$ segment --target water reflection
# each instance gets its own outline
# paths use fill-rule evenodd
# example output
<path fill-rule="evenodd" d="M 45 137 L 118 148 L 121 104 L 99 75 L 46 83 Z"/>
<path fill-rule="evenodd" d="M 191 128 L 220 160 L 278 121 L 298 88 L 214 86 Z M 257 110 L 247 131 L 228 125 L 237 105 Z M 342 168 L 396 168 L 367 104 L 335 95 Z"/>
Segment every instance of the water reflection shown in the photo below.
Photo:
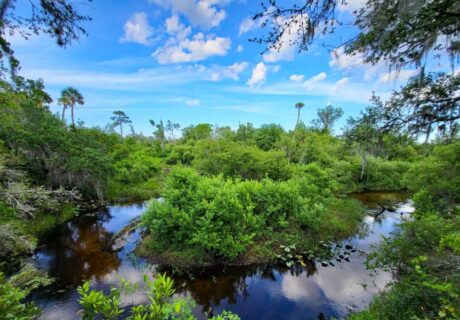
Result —
<path fill-rule="evenodd" d="M 216 314 L 225 309 L 239 314 L 242 319 L 326 319 L 330 317 L 343 317 L 351 310 L 359 309 L 368 304 L 374 295 L 393 279 L 391 275 L 382 271 L 371 277 L 364 266 L 365 254 L 355 252 L 349 262 L 337 262 L 335 267 L 311 264 L 307 268 L 297 267 L 290 269 L 282 266 L 262 265 L 239 267 L 216 267 L 192 270 L 192 276 L 174 276 L 177 295 L 189 296 L 196 301 L 197 306 L 194 312 L 199 318 L 204 319 L 209 315 Z M 47 289 L 51 292 L 41 292 L 34 298 L 44 309 L 41 319 L 78 319 L 77 312 L 79 308 L 75 287 L 81 284 L 84 279 L 92 278 L 97 289 L 106 289 L 111 285 L 117 283 L 117 274 L 133 282 L 141 283 L 144 273 L 151 273 L 150 269 L 143 269 L 144 263 L 134 263 L 129 257 L 140 235 L 139 229 L 133 233 L 124 248 L 117 253 L 112 250 L 109 241 L 113 233 L 119 230 L 144 211 L 145 205 L 132 205 L 128 206 L 115 206 L 95 217 L 79 217 L 62 226 L 43 240 L 44 245 L 37 254 L 39 266 L 48 270 L 58 280 L 54 286 Z M 401 221 L 400 211 L 411 211 L 411 203 L 399 203 L 396 212 L 386 212 L 376 219 L 372 214 L 364 219 L 367 232 L 348 239 L 346 243 L 351 243 L 355 248 L 368 252 L 372 244 L 379 242 L 382 236 L 387 236 L 398 229 L 394 226 Z M 366 202 L 370 208 L 378 208 L 379 204 L 392 205 L 405 199 L 405 195 L 375 193 L 354 195 L 359 199 Z M 123 305 L 147 303 L 148 299 L 144 293 L 139 292 L 124 298 Z"/>
<path fill-rule="evenodd" d="M 111 234 L 106 231 L 101 223 L 95 218 L 81 217 L 73 221 L 60 226 L 53 234 L 48 236 L 45 240 L 46 245 L 37 253 L 38 261 L 40 267 L 48 270 L 50 276 L 57 279 L 56 284 L 61 288 L 81 283 L 83 279 L 88 279 L 95 277 L 98 279 L 102 276 L 116 269 L 120 266 L 121 262 L 117 254 L 111 251 L 110 246 Z"/>

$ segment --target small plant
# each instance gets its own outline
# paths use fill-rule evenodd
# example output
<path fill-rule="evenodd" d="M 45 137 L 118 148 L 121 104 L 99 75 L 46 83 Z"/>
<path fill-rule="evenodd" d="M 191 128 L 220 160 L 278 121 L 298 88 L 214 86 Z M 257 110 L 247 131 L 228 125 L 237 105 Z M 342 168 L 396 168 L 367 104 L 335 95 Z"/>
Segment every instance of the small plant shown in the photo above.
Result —
<path fill-rule="evenodd" d="M 13 284 L 12 282 L 5 279 L 4 275 L 0 272 L 0 319 L 9 319 L 28 320 L 34 319 L 40 314 L 40 310 L 33 304 L 27 303 L 23 303 L 24 298 L 25 299 L 29 292 L 28 290 L 22 289 Z"/>
<path fill-rule="evenodd" d="M 129 313 L 127 319 L 131 320 L 164 319 L 170 319 L 191 320 L 195 319 L 191 311 L 194 304 L 193 300 L 181 298 L 173 299 L 174 292 L 174 281 L 164 274 L 159 274 L 154 281 L 150 280 L 147 275 L 144 275 L 144 283 L 146 287 L 146 292 L 151 304 L 134 306 L 128 311 L 120 307 L 121 303 L 121 294 L 131 294 L 138 290 L 139 285 L 131 283 L 123 278 L 119 278 L 121 288 L 111 287 L 109 295 L 103 292 L 90 289 L 90 282 L 86 281 L 78 290 L 80 297 L 79 303 L 84 307 L 81 311 L 84 320 L 103 319 L 118 319 L 122 314 Z M 239 317 L 229 312 L 224 311 L 222 314 L 211 319 L 220 320 L 238 320 Z"/>

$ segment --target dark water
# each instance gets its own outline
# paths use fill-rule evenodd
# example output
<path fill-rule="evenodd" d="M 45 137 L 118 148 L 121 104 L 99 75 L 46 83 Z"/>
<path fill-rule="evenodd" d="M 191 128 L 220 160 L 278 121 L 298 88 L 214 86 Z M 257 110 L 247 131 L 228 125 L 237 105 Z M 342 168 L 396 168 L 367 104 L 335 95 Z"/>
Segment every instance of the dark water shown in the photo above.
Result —
<path fill-rule="evenodd" d="M 195 314 L 201 318 L 206 318 L 204 311 L 220 312 L 223 308 L 238 313 L 242 319 L 316 319 L 320 316 L 342 318 L 351 311 L 365 307 L 376 293 L 392 280 L 391 274 L 380 272 L 371 276 L 364 266 L 365 254 L 356 252 L 349 262 L 344 261 L 332 266 L 311 265 L 305 268 L 288 269 L 279 266 L 217 267 L 195 271 L 193 278 L 175 277 L 177 295 L 191 296 L 196 302 Z M 112 284 L 117 284 L 117 275 L 133 282 L 142 282 L 143 274 L 155 274 L 155 268 L 134 257 L 131 253 L 139 239 L 140 231 L 131 234 L 125 247 L 120 252 L 114 252 L 109 244 L 112 234 L 120 230 L 145 210 L 145 205 L 110 206 L 107 212 L 102 212 L 92 217 L 78 217 L 61 226 L 42 241 L 42 245 L 36 254 L 38 265 L 49 272 L 57 280 L 53 285 L 35 294 L 33 298 L 43 309 L 41 319 L 78 319 L 78 295 L 75 288 L 85 279 L 92 279 L 94 286 L 99 289 L 106 289 Z M 380 241 L 382 235 L 389 235 L 400 221 L 409 216 L 398 212 L 412 212 L 412 207 L 405 194 L 385 193 L 364 193 L 354 195 L 371 209 L 378 208 L 380 203 L 388 207 L 393 206 L 397 212 L 386 212 L 377 219 L 370 215 L 364 218 L 365 234 L 349 238 L 346 242 L 363 251 L 369 251 L 371 245 Z M 148 302 L 147 297 L 141 292 L 123 298 L 125 305 Z"/>

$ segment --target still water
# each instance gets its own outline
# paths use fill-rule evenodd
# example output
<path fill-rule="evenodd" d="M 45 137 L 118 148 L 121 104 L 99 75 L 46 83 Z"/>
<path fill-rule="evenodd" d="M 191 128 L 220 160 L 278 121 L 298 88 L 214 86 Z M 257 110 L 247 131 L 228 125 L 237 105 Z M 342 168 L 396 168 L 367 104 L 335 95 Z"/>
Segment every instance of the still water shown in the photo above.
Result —
<path fill-rule="evenodd" d="M 364 266 L 365 254 L 357 252 L 352 255 L 350 261 L 335 262 L 335 266 L 324 267 L 319 264 L 303 268 L 288 269 L 279 266 L 263 265 L 240 267 L 217 267 L 195 270 L 192 277 L 174 277 L 177 295 L 190 296 L 197 302 L 194 312 L 199 318 L 206 319 L 206 314 L 218 313 L 225 309 L 239 314 L 242 319 L 325 319 L 330 317 L 343 318 L 351 311 L 358 310 L 366 306 L 375 294 L 384 288 L 392 279 L 392 275 L 383 271 L 371 276 Z M 114 252 L 110 241 L 112 236 L 145 211 L 145 204 L 109 206 L 106 211 L 89 216 L 79 216 L 62 225 L 42 239 L 41 245 L 36 253 L 36 260 L 39 267 L 48 271 L 56 280 L 54 284 L 36 293 L 32 299 L 44 309 L 40 319 L 79 319 L 78 295 L 76 289 L 86 279 L 91 279 L 96 289 L 108 289 L 110 285 L 117 283 L 117 275 L 133 282 L 142 282 L 143 274 L 154 274 L 157 270 L 132 254 L 140 235 L 139 229 L 131 233 L 123 249 Z M 345 241 L 357 249 L 368 252 L 371 246 L 398 229 L 397 224 L 408 217 L 413 208 L 406 195 L 393 193 L 362 193 L 355 196 L 371 210 L 380 208 L 378 204 L 395 207 L 396 212 L 385 212 L 377 219 L 372 216 L 376 212 L 369 211 L 363 222 L 363 232 Z M 144 293 L 139 292 L 123 298 L 125 305 L 139 304 L 148 301 Z"/>

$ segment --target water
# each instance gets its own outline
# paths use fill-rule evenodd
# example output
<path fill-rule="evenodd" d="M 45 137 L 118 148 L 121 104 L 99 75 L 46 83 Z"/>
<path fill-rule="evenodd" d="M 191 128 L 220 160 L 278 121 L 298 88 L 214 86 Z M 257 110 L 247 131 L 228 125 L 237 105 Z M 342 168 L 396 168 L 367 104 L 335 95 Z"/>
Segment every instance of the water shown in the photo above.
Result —
<path fill-rule="evenodd" d="M 335 267 L 330 266 L 312 265 L 306 268 L 287 269 L 280 266 L 264 265 L 244 267 L 217 267 L 195 270 L 192 278 L 174 276 L 177 295 L 190 296 L 198 303 L 194 312 L 199 318 L 206 319 L 205 311 L 216 314 L 225 309 L 239 314 L 242 319 L 322 319 L 330 317 L 344 317 L 352 310 L 358 310 L 366 306 L 375 294 L 384 288 L 392 279 L 392 274 L 381 272 L 371 276 L 364 266 L 365 254 L 356 252 L 352 256 L 350 262 L 337 262 Z M 140 237 L 138 230 L 131 234 L 124 248 L 116 253 L 110 246 L 110 237 L 145 211 L 145 204 L 108 207 L 108 212 L 102 212 L 92 217 L 78 217 L 58 228 L 42 241 L 42 245 L 36 254 L 38 265 L 49 272 L 57 280 L 53 285 L 35 294 L 33 298 L 43 309 L 41 319 L 79 319 L 77 313 L 79 309 L 76 287 L 82 284 L 84 279 L 91 279 L 97 289 L 106 289 L 112 284 L 117 283 L 117 275 L 133 282 L 141 282 L 145 273 L 152 273 L 152 269 L 146 269 L 144 261 L 133 258 L 131 253 Z M 345 241 L 356 248 L 368 252 L 371 245 L 380 242 L 382 235 L 387 236 L 396 229 L 396 225 L 403 219 L 408 218 L 408 214 L 401 215 L 399 211 L 410 212 L 414 209 L 405 195 L 392 193 L 367 193 L 354 195 L 371 209 L 379 208 L 379 204 L 395 207 L 397 212 L 386 212 L 377 219 L 370 215 L 365 217 L 364 222 L 368 233 L 363 236 L 357 235 Z M 148 302 L 147 297 L 141 292 L 123 298 L 124 306 Z"/>

